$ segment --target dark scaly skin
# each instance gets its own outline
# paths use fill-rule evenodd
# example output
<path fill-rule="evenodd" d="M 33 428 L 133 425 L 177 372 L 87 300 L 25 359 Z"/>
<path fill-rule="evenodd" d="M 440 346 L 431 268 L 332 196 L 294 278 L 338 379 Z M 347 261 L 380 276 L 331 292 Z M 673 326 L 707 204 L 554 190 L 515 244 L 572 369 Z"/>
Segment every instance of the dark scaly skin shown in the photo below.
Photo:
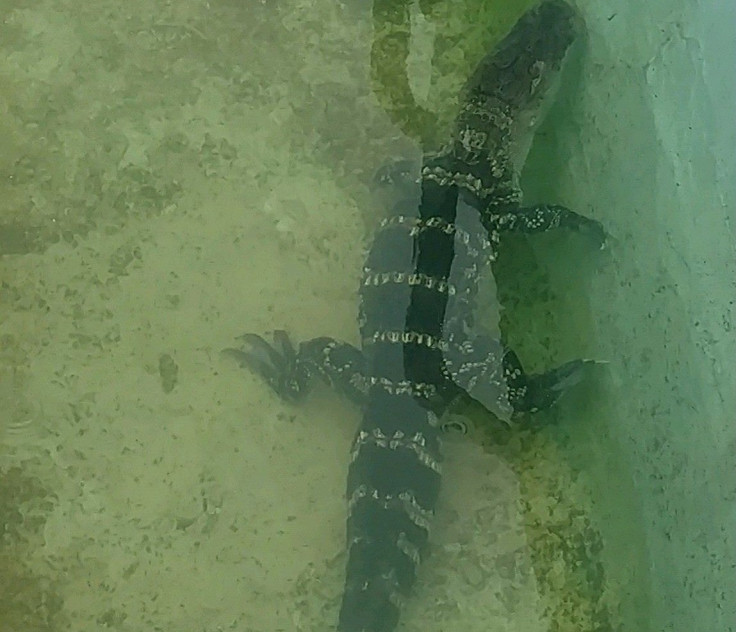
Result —
<path fill-rule="evenodd" d="M 305 341 L 295 350 L 284 331 L 275 332 L 273 345 L 253 333 L 244 336 L 245 349 L 227 351 L 263 376 L 279 395 L 295 402 L 307 392 L 311 375 L 318 374 L 365 408 L 353 446 L 347 484 L 348 509 L 346 582 L 337 631 L 342 632 L 392 632 L 398 624 L 401 603 L 409 594 L 415 582 L 419 563 L 425 552 L 441 480 L 440 430 L 439 419 L 457 397 L 472 397 L 501 419 L 551 406 L 565 389 L 579 380 L 586 361 L 577 360 L 540 375 L 526 375 L 514 353 L 500 341 L 474 329 L 473 316 L 479 270 L 494 260 L 496 249 L 505 231 L 539 232 L 563 226 L 586 231 L 603 244 L 604 233 L 597 223 L 560 206 L 521 207 L 518 177 L 533 131 L 530 119 L 541 114 L 542 101 L 575 36 L 577 18 L 567 3 L 551 0 L 526 13 L 494 52 L 483 60 L 465 88 L 463 105 L 451 142 L 439 153 L 425 156 L 420 178 L 421 200 L 417 207 L 382 222 L 365 262 L 361 291 L 360 322 L 362 350 L 326 337 Z"/>

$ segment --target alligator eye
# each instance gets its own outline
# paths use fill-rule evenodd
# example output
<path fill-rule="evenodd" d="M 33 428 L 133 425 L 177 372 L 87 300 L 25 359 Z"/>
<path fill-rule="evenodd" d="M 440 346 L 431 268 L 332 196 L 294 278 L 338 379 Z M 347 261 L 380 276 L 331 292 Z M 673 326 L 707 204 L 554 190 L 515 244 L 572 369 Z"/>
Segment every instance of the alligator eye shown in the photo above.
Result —
<path fill-rule="evenodd" d="M 466 423 L 458 419 L 453 419 L 445 421 L 441 424 L 441 429 L 444 433 L 449 434 L 467 434 L 468 430 L 468 427 Z"/>

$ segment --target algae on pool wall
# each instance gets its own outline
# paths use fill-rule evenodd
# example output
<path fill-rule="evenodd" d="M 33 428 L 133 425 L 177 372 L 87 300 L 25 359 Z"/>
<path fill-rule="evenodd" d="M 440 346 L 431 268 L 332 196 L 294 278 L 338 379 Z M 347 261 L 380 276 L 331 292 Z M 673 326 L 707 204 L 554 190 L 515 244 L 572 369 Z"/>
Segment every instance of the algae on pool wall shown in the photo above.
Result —
<path fill-rule="evenodd" d="M 589 3 L 585 8 L 589 37 L 584 63 L 585 87 L 571 107 L 580 114 L 551 129 L 567 168 L 561 171 L 557 186 L 572 193 L 571 202 L 583 210 L 594 207 L 613 235 L 612 262 L 590 286 L 590 308 L 596 328 L 595 350 L 612 363 L 604 399 L 596 404 L 590 432 L 604 440 L 597 451 L 580 459 L 597 471 L 601 482 L 596 491 L 609 518 L 605 541 L 610 550 L 624 552 L 631 546 L 623 537 L 627 522 L 638 521 L 643 531 L 650 604 L 641 623 L 629 622 L 630 628 L 658 630 L 733 629 L 736 588 L 734 565 L 734 468 L 736 457 L 734 418 L 734 217 L 734 85 L 721 60 L 733 57 L 734 6 L 662 2 L 632 3 Z M 636 492 L 634 516 L 622 512 L 610 498 L 621 488 L 620 476 L 632 482 Z M 616 460 L 603 448 L 610 442 Z"/>

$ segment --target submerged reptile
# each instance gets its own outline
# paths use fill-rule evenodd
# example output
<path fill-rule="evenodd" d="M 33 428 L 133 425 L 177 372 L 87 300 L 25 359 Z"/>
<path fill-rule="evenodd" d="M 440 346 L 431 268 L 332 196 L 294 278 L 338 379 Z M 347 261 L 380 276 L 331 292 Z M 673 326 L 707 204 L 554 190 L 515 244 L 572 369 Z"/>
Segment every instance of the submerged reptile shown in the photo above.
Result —
<path fill-rule="evenodd" d="M 441 479 L 440 418 L 457 398 L 472 398 L 501 419 L 550 407 L 567 387 L 580 380 L 587 360 L 575 360 L 543 374 L 525 374 L 515 354 L 498 338 L 482 332 L 473 322 L 479 272 L 494 259 L 504 232 L 533 233 L 563 227 L 584 231 L 603 244 L 605 234 L 599 224 L 563 207 L 551 205 L 522 207 L 518 179 L 539 117 L 576 32 L 579 18 L 562 0 L 548 0 L 525 14 L 501 43 L 481 63 L 466 85 L 452 140 L 437 154 L 425 155 L 419 179 L 421 198 L 415 208 L 408 207 L 382 222 L 369 251 L 362 275 L 360 314 L 361 349 L 330 338 L 315 338 L 294 347 L 284 331 L 275 331 L 272 344 L 255 334 L 244 335 L 245 348 L 227 350 L 241 362 L 258 372 L 281 397 L 295 402 L 305 395 L 311 377 L 318 374 L 364 407 L 363 417 L 352 446 L 347 486 L 348 507 L 346 580 L 338 624 L 338 632 L 391 632 L 397 627 L 401 603 L 415 583 L 420 560 L 425 553 Z"/>

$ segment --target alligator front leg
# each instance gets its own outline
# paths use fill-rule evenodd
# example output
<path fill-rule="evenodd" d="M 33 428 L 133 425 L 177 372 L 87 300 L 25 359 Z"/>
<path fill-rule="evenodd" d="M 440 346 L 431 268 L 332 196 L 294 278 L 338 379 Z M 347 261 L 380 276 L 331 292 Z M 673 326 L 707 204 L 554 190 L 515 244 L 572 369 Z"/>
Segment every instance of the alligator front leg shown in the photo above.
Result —
<path fill-rule="evenodd" d="M 503 371 L 508 390 L 509 401 L 515 413 L 532 413 L 549 408 L 558 400 L 565 391 L 582 380 L 586 366 L 599 363 L 598 361 L 586 359 L 573 360 L 543 373 L 535 374 L 529 374 L 525 373 L 517 356 L 512 350 L 507 349 L 503 359 Z"/>
<path fill-rule="evenodd" d="M 603 227 L 598 221 L 588 218 L 560 205 L 541 204 L 536 206 L 521 207 L 499 213 L 490 213 L 487 224 L 499 233 L 508 232 L 518 232 L 530 234 L 544 232 L 559 228 L 574 230 L 590 238 L 601 249 L 605 247 L 607 236 Z"/>
<path fill-rule="evenodd" d="M 517 414 L 532 413 L 551 407 L 567 389 L 581 381 L 585 367 L 597 362 L 593 360 L 574 360 L 549 371 L 538 374 L 529 374 L 525 372 L 516 354 L 497 339 L 482 334 L 468 340 L 467 344 L 455 348 L 450 346 L 444 355 L 445 365 L 448 375 L 460 389 L 490 412 L 507 423 Z"/>
<path fill-rule="evenodd" d="M 301 343 L 296 350 L 286 332 L 278 329 L 273 335 L 273 345 L 257 334 L 246 334 L 240 337 L 244 344 L 244 349 L 228 348 L 222 351 L 237 360 L 242 367 L 247 367 L 259 374 L 280 397 L 289 401 L 297 401 L 303 398 L 309 390 L 311 377 L 316 374 L 322 378 L 352 400 L 363 403 L 368 384 L 365 378 L 365 360 L 361 351 L 351 345 L 326 337 L 315 338 Z"/>

